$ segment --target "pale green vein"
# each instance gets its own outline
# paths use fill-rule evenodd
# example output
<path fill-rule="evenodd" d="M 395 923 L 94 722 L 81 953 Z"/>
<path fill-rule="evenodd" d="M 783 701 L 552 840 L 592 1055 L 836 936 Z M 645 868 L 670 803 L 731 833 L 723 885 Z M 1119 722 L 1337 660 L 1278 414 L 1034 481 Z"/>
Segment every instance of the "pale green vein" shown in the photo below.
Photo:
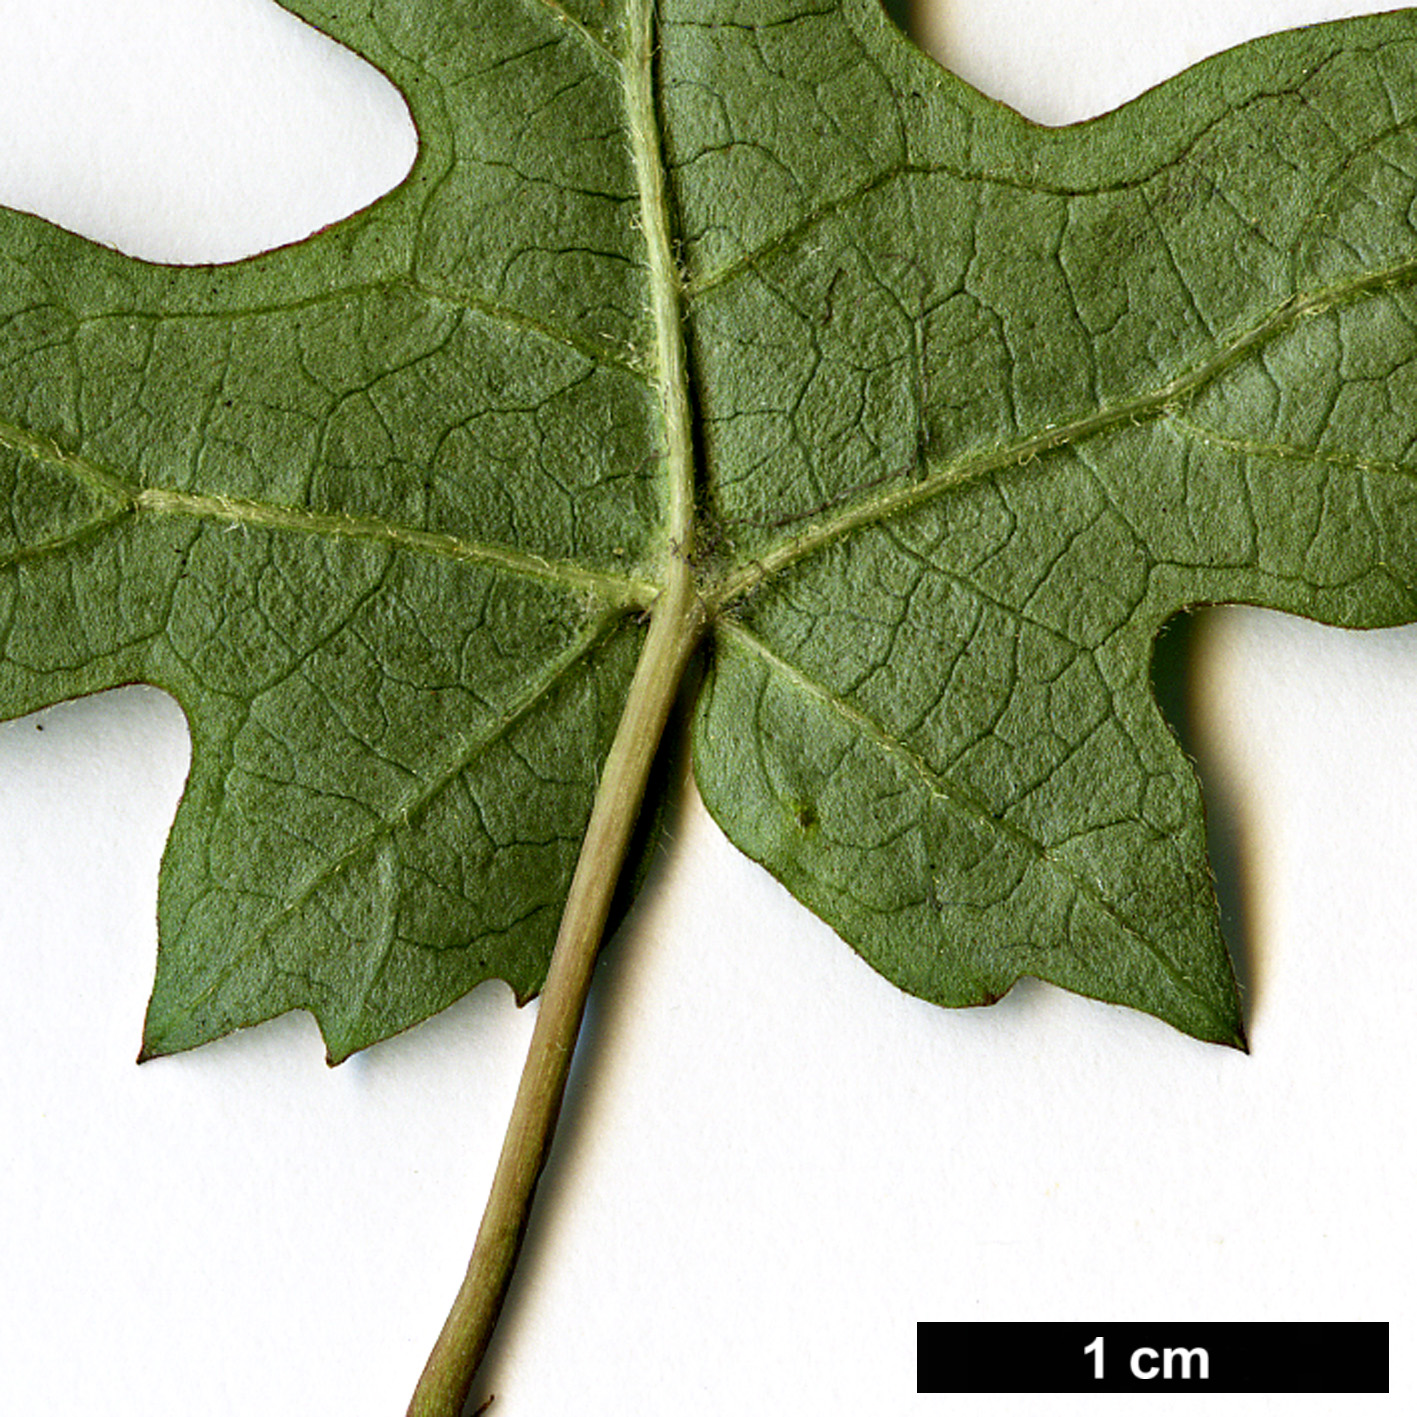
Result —
<path fill-rule="evenodd" d="M 312 308 L 330 309 L 407 292 L 435 303 L 482 317 L 492 323 L 539 336 L 548 342 L 572 350 L 593 364 L 623 372 L 642 384 L 650 381 L 632 346 L 628 356 L 613 345 L 586 338 L 518 309 L 497 302 L 475 292 L 434 283 L 421 276 L 402 275 L 393 280 L 355 284 L 291 300 L 201 309 L 113 310 L 86 316 L 77 322 L 80 327 L 127 321 L 151 324 L 255 321 L 293 315 Z"/>
<path fill-rule="evenodd" d="M 131 508 L 135 506 L 137 489 L 114 474 L 89 460 L 65 451 L 53 440 L 0 419 L 0 447 L 7 447 L 26 455 L 41 465 L 64 474 L 108 498 Z"/>
<path fill-rule="evenodd" d="M 39 560 L 71 550 L 86 543 L 110 528 L 132 517 L 134 513 L 130 506 L 119 506 L 103 516 L 87 522 L 75 529 L 60 536 L 22 546 L 0 557 L 0 573 L 16 566 Z"/>
<path fill-rule="evenodd" d="M 1167 168 L 1167 164 L 1128 180 L 1091 185 L 1069 186 L 1050 185 L 1035 178 L 1026 179 L 1001 170 L 973 170 L 946 163 L 921 163 L 902 160 L 879 170 L 856 185 L 799 216 L 791 226 L 766 240 L 761 246 L 740 255 L 691 283 L 688 293 L 695 299 L 730 283 L 779 254 L 801 244 L 816 228 L 894 182 L 912 178 L 946 178 L 964 187 L 996 187 L 1037 197 L 1051 197 L 1067 201 L 1147 188 Z"/>
<path fill-rule="evenodd" d="M 1246 456 L 1277 461 L 1299 461 L 1319 466 L 1410 481 L 1417 480 L 1417 467 L 1388 460 L 1364 457 L 1339 450 L 1308 448 L 1295 444 L 1287 444 L 1244 439 L 1222 434 L 1206 426 L 1178 415 L 1170 419 L 1171 424 L 1186 435 L 1202 443 Z"/>
<path fill-rule="evenodd" d="M 781 657 L 731 617 L 721 617 L 714 627 L 806 696 L 839 717 L 922 784 L 930 794 L 948 802 L 1025 851 L 1064 880 L 1130 938 L 1144 948 L 1183 994 L 1205 1007 L 1205 1002 L 1163 948 L 1124 916 L 1095 885 L 1071 869 L 1065 859 L 1034 836 L 993 812 L 985 800 L 947 778 L 873 717 Z M 1214 1016 L 1228 1030 L 1227 1020 Z"/>
<path fill-rule="evenodd" d="M 903 164 L 873 175 L 852 189 L 812 210 L 783 232 L 771 238 L 761 246 L 728 262 L 717 270 L 691 282 L 688 289 L 689 297 L 697 299 L 753 270 L 776 254 L 801 242 L 813 229 L 862 199 L 912 170 Z"/>
<path fill-rule="evenodd" d="M 374 990 L 379 983 L 391 957 L 397 940 L 396 932 L 398 915 L 397 898 L 392 888 L 397 862 L 394 858 L 391 840 L 385 840 L 378 848 L 378 872 L 381 878 L 381 888 L 377 893 L 379 921 L 374 941 L 377 952 L 373 959 L 366 961 L 364 982 L 359 991 L 358 1003 L 349 1011 L 350 1019 L 359 1019 L 367 1010 Z"/>
<path fill-rule="evenodd" d="M 236 526 L 380 542 L 411 552 L 477 565 L 595 596 L 614 608 L 645 609 L 654 601 L 660 588 L 643 579 L 600 571 L 491 543 L 474 542 L 448 533 L 429 531 L 378 518 L 314 510 L 225 495 L 191 493 L 163 487 L 142 488 L 127 482 L 92 461 L 66 452 L 51 440 L 0 421 L 0 446 L 8 446 L 98 491 L 127 510 L 158 515 L 182 515 Z"/>
<path fill-rule="evenodd" d="M 1253 327 L 1233 338 L 1213 358 L 1156 388 L 1078 418 L 1048 426 L 1011 444 L 943 464 L 923 477 L 844 508 L 836 516 L 817 522 L 745 565 L 729 571 L 704 597 L 713 611 L 729 605 L 781 571 L 859 529 L 876 525 L 918 509 L 945 493 L 1010 468 L 1027 467 L 1041 455 L 1128 423 L 1139 425 L 1176 412 L 1228 369 L 1304 319 L 1316 317 L 1346 302 L 1411 282 L 1417 275 L 1416 259 L 1374 271 L 1319 291 L 1293 296 Z"/>
<path fill-rule="evenodd" d="M 485 297 L 450 286 L 439 286 L 420 276 L 407 283 L 407 287 L 434 300 L 477 314 L 491 321 L 539 335 L 549 342 L 569 348 L 597 366 L 613 369 L 626 374 L 643 385 L 651 382 L 634 346 L 627 346 L 628 357 L 610 344 L 583 337 Z"/>
<path fill-rule="evenodd" d="M 564 25 L 605 57 L 618 66 L 621 60 L 612 47 L 600 36 L 571 14 L 556 0 L 535 0 L 536 5 L 551 15 L 556 20 Z"/>
<path fill-rule="evenodd" d="M 548 699 L 558 685 L 624 621 L 620 614 L 608 613 L 597 617 L 583 634 L 572 642 L 480 736 L 460 742 L 453 758 L 419 786 L 345 850 L 314 872 L 263 924 L 247 944 L 238 950 L 210 983 L 181 1007 L 180 1014 L 188 1015 L 214 997 L 233 975 L 257 954 L 268 949 L 274 934 L 309 902 L 316 893 L 349 870 L 371 850 L 388 841 L 469 768 L 478 757 L 493 747 Z"/>
<path fill-rule="evenodd" d="M 207 305 L 185 308 L 176 297 L 162 309 L 108 309 L 85 315 L 75 321 L 80 328 L 116 321 L 130 321 L 146 323 L 231 321 L 266 318 L 362 300 L 371 296 L 382 296 L 401 287 L 416 288 L 416 284 L 401 275 L 395 280 L 362 282 L 325 289 L 315 294 L 298 296 L 285 300 L 267 301 L 251 304 Z"/>
<path fill-rule="evenodd" d="M 140 511 L 171 515 L 183 515 L 248 527 L 381 542 L 410 551 L 475 564 L 591 594 L 616 607 L 644 609 L 655 599 L 659 588 L 645 581 L 606 573 L 494 544 L 473 542 L 447 533 L 428 531 L 380 519 L 344 513 L 323 512 L 229 496 L 188 493 L 166 488 L 151 488 L 138 491 L 133 501 Z"/>
<path fill-rule="evenodd" d="M 653 0 L 636 0 L 635 13 L 628 18 L 631 53 L 624 67 L 624 90 L 650 279 L 651 302 L 655 333 L 656 373 L 666 437 L 665 474 L 668 480 L 668 531 L 670 553 L 685 561 L 692 555 L 694 530 L 694 496 L 693 417 L 689 399 L 687 353 L 684 335 L 683 279 L 674 255 L 655 87 L 656 41 Z"/>

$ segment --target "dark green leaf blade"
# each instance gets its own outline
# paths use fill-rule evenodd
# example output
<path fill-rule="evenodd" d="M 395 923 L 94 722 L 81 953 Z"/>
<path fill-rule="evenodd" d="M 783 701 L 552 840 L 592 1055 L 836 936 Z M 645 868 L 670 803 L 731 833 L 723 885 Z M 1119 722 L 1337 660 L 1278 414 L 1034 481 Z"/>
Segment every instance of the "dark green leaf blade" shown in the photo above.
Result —
<path fill-rule="evenodd" d="M 193 768 L 165 858 L 159 901 L 160 953 L 142 1055 L 187 1048 L 296 1006 L 316 1014 L 333 1061 L 430 1015 L 488 977 L 505 979 L 522 999 L 539 989 L 598 776 L 637 654 L 661 514 L 653 395 L 633 349 L 644 303 L 618 79 L 605 42 L 539 4 L 494 29 L 463 27 L 458 50 L 443 6 L 322 7 L 310 18 L 390 71 L 409 96 L 422 141 L 414 171 L 389 198 L 299 245 L 226 267 L 170 268 L 133 261 L 18 213 L 0 212 L 0 463 L 13 509 L 3 563 L 6 636 L 0 662 L 0 711 L 12 714 L 137 679 L 164 686 L 183 704 L 193 735 Z M 600 134 L 548 149 L 529 177 L 509 165 L 525 141 L 506 120 L 509 95 L 534 89 Z"/>
<path fill-rule="evenodd" d="M 1 554 L 0 714 L 142 678 L 173 691 L 192 723 L 195 765 L 163 871 L 160 962 L 145 1051 L 177 1049 L 296 1006 L 316 1013 L 334 1058 L 416 1021 L 489 976 L 535 991 L 649 607 L 680 541 L 666 532 L 664 389 L 651 309 L 684 309 L 698 427 L 697 583 L 713 622 L 715 670 L 701 704 L 695 759 L 703 794 L 723 827 L 900 985 L 946 1004 L 983 1002 L 1026 973 L 1152 1012 L 1203 1038 L 1240 1041 L 1239 1011 L 1209 887 L 1197 786 L 1149 695 L 1150 642 L 1176 609 L 1203 601 L 1248 600 L 1355 626 L 1411 619 L 1409 391 L 1414 24 L 1410 13 L 1296 32 L 1222 56 L 1091 125 L 1044 131 L 943 73 L 887 24 L 875 0 L 660 3 L 651 101 L 633 101 L 623 22 L 648 8 L 546 0 L 387 0 L 374 4 L 289 6 L 384 70 L 406 94 L 421 140 L 410 177 L 383 201 L 296 246 L 226 267 L 173 269 L 131 261 L 16 213 L 0 213 L 0 468 L 13 509 Z M 642 231 L 662 124 L 673 231 L 683 269 L 656 268 Z"/>
<path fill-rule="evenodd" d="M 849 4 L 843 21 L 913 112 L 905 158 L 706 284 L 697 326 L 708 444 L 740 462 L 746 437 L 758 449 L 751 473 L 717 488 L 727 583 L 744 595 L 722 631 L 698 727 L 695 771 L 708 808 L 726 831 L 903 988 L 948 1005 L 992 1001 L 1025 973 L 1151 1012 L 1204 1039 L 1242 1043 L 1240 1013 L 1209 880 L 1197 783 L 1153 704 L 1147 670 L 1155 632 L 1183 606 L 1226 600 L 1267 605 L 1350 626 L 1388 625 L 1413 618 L 1415 575 L 1409 287 L 1417 271 L 1407 127 L 1417 103 L 1417 56 L 1410 13 L 1295 32 L 1221 56 L 1104 119 L 1066 130 L 1041 130 L 946 77 L 925 85 L 917 57 L 871 39 Z M 733 375 L 755 357 L 765 376 Z"/>

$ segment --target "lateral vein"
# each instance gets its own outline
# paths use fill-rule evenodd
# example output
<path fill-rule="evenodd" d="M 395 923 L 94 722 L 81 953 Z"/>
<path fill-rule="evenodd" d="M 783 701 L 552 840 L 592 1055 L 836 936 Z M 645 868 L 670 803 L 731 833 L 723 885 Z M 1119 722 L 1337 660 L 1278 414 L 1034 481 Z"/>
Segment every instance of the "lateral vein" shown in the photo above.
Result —
<path fill-rule="evenodd" d="M 873 717 L 781 657 L 731 617 L 720 617 L 714 627 L 803 692 L 843 719 L 919 780 L 931 794 L 945 799 L 1028 852 L 1043 865 L 1066 880 L 1070 886 L 1147 951 L 1182 992 L 1196 1000 L 1201 998 L 1163 948 L 1123 915 L 1096 885 L 1074 871 L 1046 844 L 993 811 L 983 799 L 944 776 Z"/>
<path fill-rule="evenodd" d="M 1369 458 L 1333 449 L 1306 448 L 1296 444 L 1273 443 L 1230 436 L 1178 415 L 1170 420 L 1178 430 L 1199 442 L 1247 456 L 1282 462 L 1305 462 L 1360 473 L 1411 480 L 1417 479 L 1417 467 L 1389 460 Z"/>
<path fill-rule="evenodd" d="M 705 597 L 713 611 L 726 607 L 784 569 L 858 529 L 907 514 L 947 492 L 1009 468 L 1028 466 L 1040 455 L 1103 433 L 1126 422 L 1140 424 L 1174 413 L 1227 370 L 1303 319 L 1318 316 L 1348 301 L 1412 282 L 1417 276 L 1417 260 L 1410 260 L 1307 294 L 1292 296 L 1256 325 L 1234 338 L 1210 360 L 1154 389 L 1095 412 L 1043 429 L 1015 443 L 944 464 L 924 477 L 849 506 L 833 517 L 817 523 L 725 576 Z"/>
<path fill-rule="evenodd" d="M 158 324 L 241 322 L 291 315 L 307 309 L 325 309 L 371 297 L 383 297 L 400 292 L 408 292 L 459 311 L 472 313 L 510 329 L 530 333 L 577 353 L 595 365 L 621 372 L 641 383 L 648 382 L 645 372 L 632 355 L 625 357 L 609 342 L 599 342 L 473 291 L 440 284 L 418 275 L 401 275 L 387 281 L 355 284 L 284 302 L 202 309 L 169 308 L 158 311 L 113 309 L 85 317 L 78 322 L 81 327 L 126 320 Z"/>
<path fill-rule="evenodd" d="M 660 588 L 644 579 L 605 572 L 491 543 L 480 543 L 449 534 L 353 514 L 320 511 L 219 494 L 190 493 L 167 487 L 138 487 L 90 460 L 63 450 L 53 440 L 0 421 L 0 446 L 7 446 L 102 493 L 123 510 L 156 515 L 178 515 L 266 529 L 382 542 L 408 551 L 487 567 L 594 595 L 612 607 L 643 610 L 654 600 Z"/>
<path fill-rule="evenodd" d="M 391 812 L 379 817 L 356 841 L 313 873 L 267 918 L 251 941 L 230 960 L 214 980 L 183 1007 L 187 1015 L 216 994 L 229 978 L 257 952 L 267 948 L 276 931 L 321 889 L 381 842 L 386 841 L 454 781 L 481 754 L 505 736 L 551 694 L 555 688 L 623 619 L 609 612 L 597 617 L 586 631 L 569 646 L 488 729 L 470 742 L 463 742 L 453 759 L 420 784 Z"/>
<path fill-rule="evenodd" d="M 581 39 L 604 57 L 617 64 L 620 58 L 606 41 L 573 16 L 556 0 L 536 0 L 537 4 Z"/>
<path fill-rule="evenodd" d="M 134 500 L 139 510 L 158 514 L 183 515 L 260 528 L 382 542 L 404 549 L 453 560 L 484 565 L 502 571 L 594 594 L 615 607 L 644 608 L 658 592 L 655 586 L 633 578 L 613 575 L 494 544 L 469 541 L 453 535 L 346 513 L 322 512 L 231 496 L 188 493 L 166 488 L 148 488 L 138 492 Z"/>
<path fill-rule="evenodd" d="M 120 506 L 62 535 L 20 547 L 0 557 L 0 573 L 15 566 L 45 559 L 82 545 L 112 527 L 132 517 L 133 509 L 127 506 Z"/>

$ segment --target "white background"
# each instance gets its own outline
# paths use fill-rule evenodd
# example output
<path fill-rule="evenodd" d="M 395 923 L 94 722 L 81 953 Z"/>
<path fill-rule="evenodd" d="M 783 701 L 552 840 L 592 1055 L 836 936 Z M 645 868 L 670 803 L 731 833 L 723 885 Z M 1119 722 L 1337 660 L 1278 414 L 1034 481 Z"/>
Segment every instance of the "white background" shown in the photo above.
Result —
<path fill-rule="evenodd" d="M 1198 1044 L 1145 1017 L 1033 985 L 989 1010 L 947 1013 L 900 996 L 721 838 L 692 798 L 675 823 L 670 857 L 604 965 L 563 1131 L 487 1378 L 501 1414 L 1045 1414 L 1134 1409 L 1134 1398 L 917 1398 L 912 1391 L 916 1319 L 1390 1319 L 1396 1390 L 1410 1383 L 1413 1309 L 1413 856 L 1417 841 L 1417 633 L 1344 634 L 1253 612 L 1224 612 L 1203 626 L 1190 684 L 1208 790 L 1239 853 L 1252 1057 Z M 188 762 L 183 716 L 157 691 L 131 688 L 0 729 L 0 1412 L 155 1417 L 399 1414 L 464 1265 L 533 1017 L 489 985 L 437 1020 L 329 1072 L 310 1019 L 299 1014 L 177 1059 L 133 1066 L 154 959 L 156 867 Z M 378 196 L 408 168 L 413 134 L 386 83 L 261 0 L 0 0 L 0 198 L 155 260 L 227 260 L 303 234 Z M 1379 7 L 1308 0 L 940 0 L 932 33 L 937 53 L 975 82 L 1041 121 L 1065 122 L 1110 107 L 1214 50 L 1277 27 Z M 1146 1412 L 1363 1412 L 1386 1400 L 1155 1397 Z"/>

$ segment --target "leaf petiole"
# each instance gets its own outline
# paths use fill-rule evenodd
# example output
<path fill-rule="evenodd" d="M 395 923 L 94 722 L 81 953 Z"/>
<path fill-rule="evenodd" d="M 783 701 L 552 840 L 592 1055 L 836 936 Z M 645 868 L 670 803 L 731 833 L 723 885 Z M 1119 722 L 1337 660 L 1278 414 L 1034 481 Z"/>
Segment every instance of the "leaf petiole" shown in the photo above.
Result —
<path fill-rule="evenodd" d="M 647 253 L 659 396 L 665 441 L 666 508 L 664 588 L 652 607 L 650 627 L 601 777 L 540 1000 L 540 1009 L 497 1169 L 466 1276 L 413 1397 L 407 1417 L 459 1417 L 504 1301 L 525 1231 L 535 1188 L 545 1165 L 615 888 L 635 829 L 652 764 L 689 661 L 710 619 L 691 562 L 695 532 L 693 450 L 683 318 L 683 282 L 673 254 L 653 83 L 655 38 L 653 4 L 640 0 L 626 17 L 627 56 L 622 71 Z"/>
<path fill-rule="evenodd" d="M 524 1235 L 535 1189 L 547 1158 L 614 891 L 638 817 L 652 763 L 687 665 L 703 634 L 706 619 L 689 564 L 676 559 L 662 596 L 653 609 L 649 632 L 603 772 L 539 1004 L 539 1012 L 492 1187 L 464 1281 L 423 1372 L 408 1411 L 408 1417 L 459 1417 L 503 1304 Z"/>

